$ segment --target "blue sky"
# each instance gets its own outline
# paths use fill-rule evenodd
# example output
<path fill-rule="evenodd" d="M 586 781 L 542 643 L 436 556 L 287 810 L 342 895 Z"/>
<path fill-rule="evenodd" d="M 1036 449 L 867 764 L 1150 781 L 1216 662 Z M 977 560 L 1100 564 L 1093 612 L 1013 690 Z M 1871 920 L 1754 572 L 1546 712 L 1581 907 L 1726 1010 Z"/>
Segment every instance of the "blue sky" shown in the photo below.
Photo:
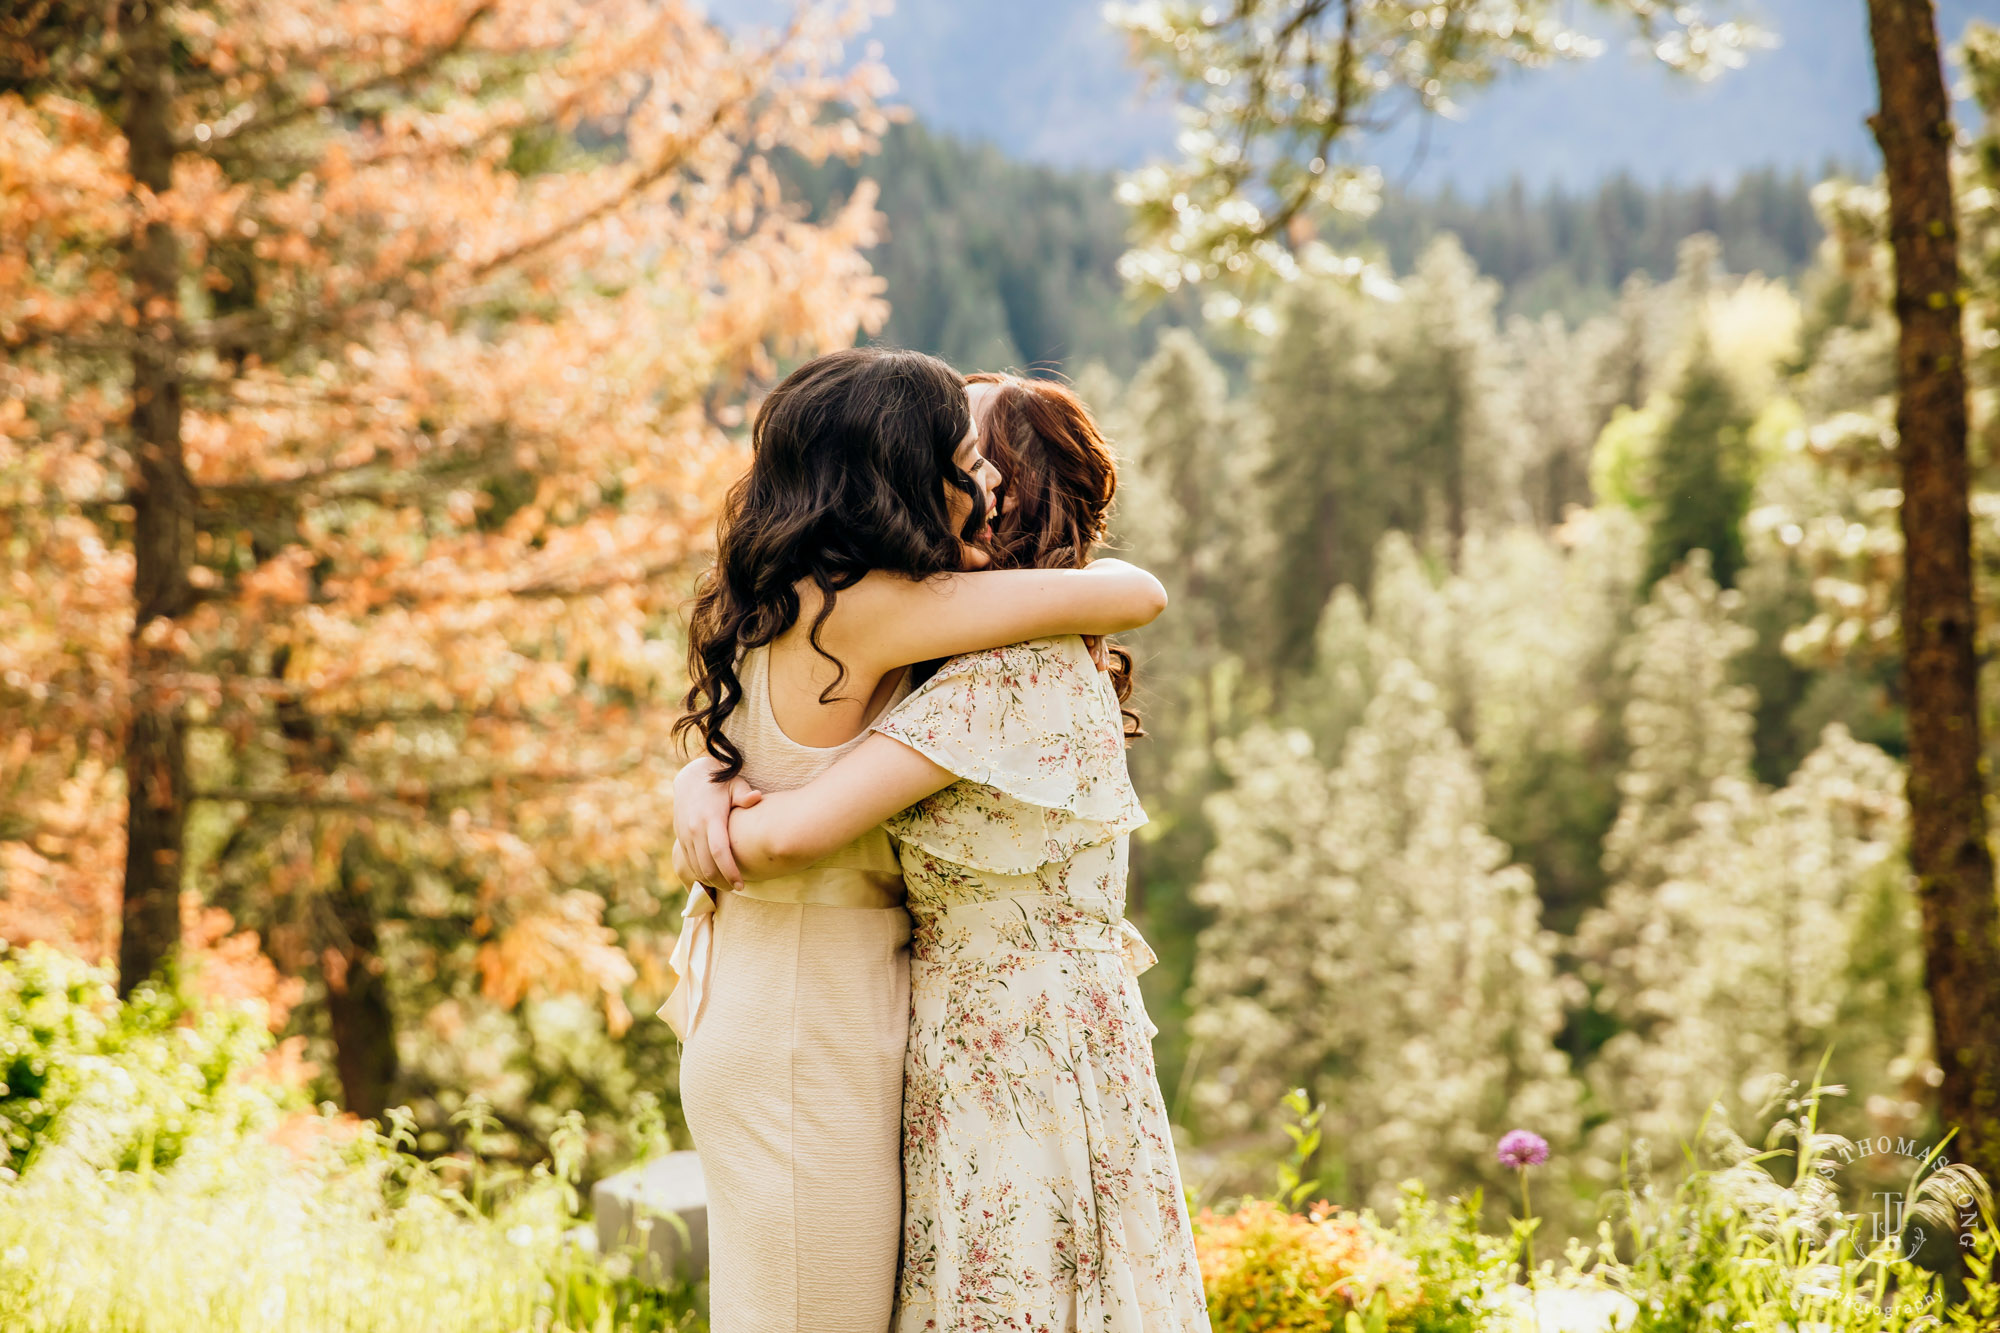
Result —
<path fill-rule="evenodd" d="M 1778 33 L 1780 46 L 1754 55 L 1748 66 L 1706 86 L 1675 77 L 1610 28 L 1609 50 L 1595 62 L 1520 75 L 1469 99 L 1462 122 L 1435 122 L 1421 156 L 1412 133 L 1393 135 L 1372 153 L 1391 178 L 1422 189 L 1450 183 L 1474 194 L 1518 174 L 1531 184 L 1587 185 L 1621 169 L 1645 181 L 1726 180 L 1749 168 L 1773 165 L 1814 171 L 1830 161 L 1869 165 L 1875 153 L 1863 121 L 1875 102 L 1863 0 L 1737 0 L 1737 8 Z M 1102 23 L 1100 0 L 901 0 L 872 32 L 900 86 L 899 97 L 934 127 L 995 143 L 1013 155 L 1060 165 L 1125 167 L 1170 152 L 1174 122 L 1166 99 L 1147 96 L 1118 36 Z M 710 0 L 709 11 L 726 24 L 775 22 L 790 11 L 788 0 Z M 2000 22 L 2000 0 L 1939 0 L 1941 26 L 1949 42 L 1973 16 Z"/>

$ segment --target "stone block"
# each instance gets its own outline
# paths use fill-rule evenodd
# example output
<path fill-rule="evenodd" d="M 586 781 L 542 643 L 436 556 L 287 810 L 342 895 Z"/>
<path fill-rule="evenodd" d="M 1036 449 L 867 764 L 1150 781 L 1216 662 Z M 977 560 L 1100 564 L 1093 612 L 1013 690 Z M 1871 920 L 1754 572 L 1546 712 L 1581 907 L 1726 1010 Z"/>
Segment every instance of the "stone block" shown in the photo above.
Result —
<path fill-rule="evenodd" d="M 705 1184 L 697 1154 L 681 1150 L 597 1181 L 592 1192 L 598 1250 L 604 1256 L 633 1252 L 635 1276 L 661 1287 L 705 1277 L 708 1267 L 708 1228 Z"/>

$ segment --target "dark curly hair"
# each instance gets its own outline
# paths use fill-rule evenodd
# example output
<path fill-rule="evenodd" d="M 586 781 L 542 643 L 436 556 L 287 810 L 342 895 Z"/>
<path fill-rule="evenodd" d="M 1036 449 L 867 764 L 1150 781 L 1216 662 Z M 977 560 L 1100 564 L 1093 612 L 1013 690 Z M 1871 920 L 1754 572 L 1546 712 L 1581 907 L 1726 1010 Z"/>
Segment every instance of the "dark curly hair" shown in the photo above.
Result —
<path fill-rule="evenodd" d="M 979 419 L 983 452 L 1004 477 L 995 498 L 998 509 L 993 521 L 996 568 L 1081 569 L 1105 538 L 1108 515 L 1117 487 L 1117 460 L 1087 407 L 1067 386 L 1052 380 L 982 372 L 966 376 L 968 384 L 990 384 L 997 390 Z M 1111 674 L 1129 739 L 1144 735 L 1138 714 L 1128 703 L 1133 689 L 1134 660 L 1122 646 L 1106 644 L 1112 660 Z"/>
<path fill-rule="evenodd" d="M 962 547 L 986 521 L 980 488 L 953 459 L 971 424 L 963 377 L 936 357 L 910 351 L 861 346 L 823 355 L 800 366 L 771 391 L 754 418 L 750 471 L 728 492 L 719 522 L 716 562 L 699 587 L 689 625 L 689 688 L 676 734 L 698 730 L 723 782 L 741 772 L 743 757 L 723 729 L 743 695 L 736 667 L 743 651 L 770 643 L 797 622 L 802 607 L 797 585 L 809 578 L 823 596 L 808 636 L 814 648 L 835 664 L 837 676 L 820 698 L 829 701 L 846 676 L 844 667 L 818 640 L 838 593 L 877 569 L 917 578 L 962 569 Z M 949 486 L 972 499 L 964 524 L 953 526 L 945 491 Z"/>

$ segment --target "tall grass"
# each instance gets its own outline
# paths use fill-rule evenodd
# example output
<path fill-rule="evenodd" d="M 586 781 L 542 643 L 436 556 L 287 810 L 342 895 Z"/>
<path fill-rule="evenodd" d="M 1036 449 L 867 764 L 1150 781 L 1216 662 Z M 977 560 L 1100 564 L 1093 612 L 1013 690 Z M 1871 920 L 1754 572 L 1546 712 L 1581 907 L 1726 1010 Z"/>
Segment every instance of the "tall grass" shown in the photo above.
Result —
<path fill-rule="evenodd" d="M 1977 1311 L 2000 1291 L 1986 1281 L 1995 1242 L 1992 1203 L 1986 1184 L 1975 1172 L 1932 1156 L 1916 1165 L 1908 1185 L 1909 1219 L 1924 1223 L 1934 1250 L 1967 1248 L 1974 1268 L 1970 1287 L 1949 1304 L 1941 1278 L 1908 1255 L 1905 1235 L 1876 1236 L 1872 1217 L 1846 1209 L 1839 1194 L 1837 1153 L 1851 1144 L 1819 1129 L 1823 1099 L 1842 1091 L 1815 1083 L 1783 1089 L 1772 1106 L 1777 1114 L 1760 1149 L 1717 1121 L 1708 1121 L 1671 1188 L 1639 1175 L 1612 1196 L 1594 1246 L 1571 1243 L 1568 1279 L 1592 1281 L 1632 1299 L 1631 1333 L 1877 1333 L 1944 1327 L 1995 1330 L 2000 1323 L 1980 1322 Z"/>
<path fill-rule="evenodd" d="M 552 1161 L 524 1171 L 483 1155 L 493 1124 L 476 1101 L 460 1113 L 467 1155 L 432 1160 L 416 1155 L 406 1114 L 379 1130 L 312 1109 L 268 1069 L 272 1041 L 252 1013 L 191 1004 L 168 989 L 117 1001 L 104 974 L 46 950 L 0 950 L 0 1332 L 22 1333 L 706 1333 L 695 1292 L 657 1292 L 629 1280 L 629 1265 L 574 1244 L 585 1136 L 573 1113 L 551 1138 Z M 1299 1213 L 1318 1185 L 1306 1175 L 1318 1144 L 1317 1112 L 1301 1095 L 1286 1103 L 1300 1121 L 1274 1198 L 1199 1217 L 1196 1231 L 1217 1330 L 1366 1333 L 1553 1333 L 1572 1308 L 1631 1333 L 1993 1333 L 2000 1328 L 2000 1245 L 1985 1184 L 1963 1168 L 1924 1161 L 1909 1186 L 1910 1212 L 1945 1249 L 1964 1243 L 1964 1280 L 1950 1289 L 1841 1202 L 1836 1159 L 1847 1145 L 1820 1129 L 1820 1105 L 1833 1088 L 1787 1090 L 1761 1149 L 1712 1124 L 1671 1181 L 1636 1173 L 1613 1195 L 1595 1241 L 1525 1271 L 1527 1220 L 1508 1239 L 1482 1233 L 1478 1193 L 1441 1204 L 1407 1183 L 1393 1224 L 1317 1204 Z"/>
<path fill-rule="evenodd" d="M 100 973 L 43 950 L 0 956 L 0 1079 L 0 1129 L 7 1134 L 0 1172 L 0 1328 L 10 1333 L 600 1333 L 704 1328 L 689 1292 L 649 1292 L 567 1239 L 578 1220 L 577 1178 L 584 1147 L 580 1120 L 572 1116 L 553 1137 L 554 1161 L 525 1172 L 490 1165 L 477 1156 L 428 1161 L 412 1154 L 408 1120 L 396 1118 L 385 1132 L 313 1111 L 259 1070 L 270 1041 L 237 1015 L 199 1011 L 160 991 L 118 1005 Z M 476 1106 L 469 1139 L 480 1139 Z"/>

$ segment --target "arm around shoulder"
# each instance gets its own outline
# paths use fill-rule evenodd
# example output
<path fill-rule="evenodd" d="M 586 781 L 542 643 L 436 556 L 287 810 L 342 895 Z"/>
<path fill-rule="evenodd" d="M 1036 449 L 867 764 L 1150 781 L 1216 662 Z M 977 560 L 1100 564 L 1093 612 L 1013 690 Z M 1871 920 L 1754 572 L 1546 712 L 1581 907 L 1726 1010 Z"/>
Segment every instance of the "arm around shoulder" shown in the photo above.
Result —
<path fill-rule="evenodd" d="M 945 574 L 918 581 L 877 572 L 842 594 L 835 611 L 840 626 L 829 625 L 829 646 L 845 661 L 864 661 L 881 670 L 1038 638 L 1067 634 L 1112 635 L 1148 625 L 1167 608 L 1167 590 L 1150 572 L 1124 561 L 1106 558 L 1080 570 L 1007 570 Z"/>
<path fill-rule="evenodd" d="M 1144 627 L 1165 612 L 1169 604 L 1168 592 L 1158 578 L 1145 569 L 1121 560 L 1107 558 L 1092 562 L 1082 573 L 1117 581 L 1126 621 L 1113 628 L 1071 631 L 1085 633 L 1117 633 Z"/>

